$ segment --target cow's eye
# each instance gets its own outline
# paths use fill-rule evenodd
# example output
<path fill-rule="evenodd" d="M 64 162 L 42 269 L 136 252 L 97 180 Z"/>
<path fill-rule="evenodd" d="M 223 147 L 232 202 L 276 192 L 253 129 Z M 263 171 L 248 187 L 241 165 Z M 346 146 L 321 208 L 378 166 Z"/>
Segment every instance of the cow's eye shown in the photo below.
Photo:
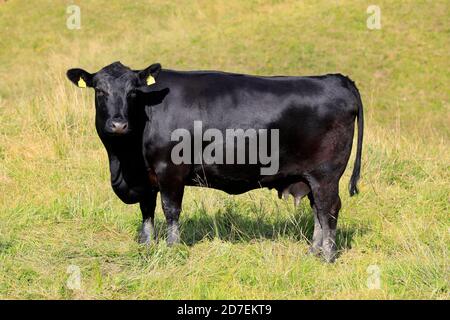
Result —
<path fill-rule="evenodd" d="M 131 91 L 128 93 L 128 97 L 132 99 L 136 98 L 137 94 L 137 92 L 133 90 L 134 91 Z"/>

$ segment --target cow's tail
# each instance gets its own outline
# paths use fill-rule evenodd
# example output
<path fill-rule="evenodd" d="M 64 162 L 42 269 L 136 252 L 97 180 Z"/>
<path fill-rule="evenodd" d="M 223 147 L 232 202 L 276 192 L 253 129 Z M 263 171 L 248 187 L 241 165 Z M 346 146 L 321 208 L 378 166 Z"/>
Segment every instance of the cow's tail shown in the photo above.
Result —
<path fill-rule="evenodd" d="M 357 88 L 354 83 L 350 80 L 352 85 L 350 86 L 351 90 L 357 98 L 358 107 L 357 120 L 358 129 L 357 142 L 357 148 L 355 161 L 353 171 L 350 179 L 349 186 L 349 191 L 351 197 L 359 192 L 357 185 L 358 181 L 360 177 L 361 161 L 362 152 L 363 134 L 364 129 L 363 106 L 362 102 L 361 97 Z"/>

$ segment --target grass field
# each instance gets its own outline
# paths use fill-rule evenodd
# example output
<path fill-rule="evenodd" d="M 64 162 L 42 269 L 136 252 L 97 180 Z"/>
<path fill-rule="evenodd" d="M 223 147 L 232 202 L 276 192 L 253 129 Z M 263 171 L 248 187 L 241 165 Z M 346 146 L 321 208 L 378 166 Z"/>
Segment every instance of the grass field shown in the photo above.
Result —
<path fill-rule="evenodd" d="M 448 1 L 225 1 L 215 3 L 211 1 L 75 1 L 81 7 L 81 30 L 71 30 L 66 27 L 66 9 L 73 1 L 10 1 L 0 3 L 0 298 L 17 299 L 175 299 L 231 298 L 306 299 L 449 299 L 450 191 L 449 109 L 450 57 L 449 35 L 450 5 Z M 114 195 L 110 187 L 106 153 L 94 129 L 93 91 L 76 89 L 64 76 L 67 68 L 80 67 L 93 72 L 116 60 L 136 69 L 158 62 L 171 69 L 216 69 L 242 73 L 260 74 L 308 75 L 339 72 L 350 76 L 360 89 L 365 109 L 365 129 L 362 176 L 359 196 L 349 198 L 347 189 L 354 153 L 341 183 L 342 208 L 338 228 L 339 259 L 331 266 L 306 254 L 314 223 L 307 200 L 297 210 L 292 203 L 278 200 L 275 191 L 257 190 L 237 197 L 207 189 L 187 188 L 181 221 L 183 244 L 168 248 L 163 241 L 149 248 L 138 246 L 136 239 L 141 217 L 138 206 L 126 206 Z M 381 7 L 381 31 L 366 28 L 367 6 L 373 3 Z M 71 264 L 81 271 L 81 288 L 68 287 L 67 280 L 73 275 Z M 162 234 L 166 225 L 158 203 L 157 226 Z M 381 282 L 379 288 L 367 285 L 378 272 Z"/>

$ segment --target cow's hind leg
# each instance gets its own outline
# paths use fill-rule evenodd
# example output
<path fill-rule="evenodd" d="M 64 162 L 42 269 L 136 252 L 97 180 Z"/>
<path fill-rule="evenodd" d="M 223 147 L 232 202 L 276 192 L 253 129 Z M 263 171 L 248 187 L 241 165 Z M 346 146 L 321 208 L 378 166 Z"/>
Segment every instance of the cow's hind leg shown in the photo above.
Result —
<path fill-rule="evenodd" d="M 310 199 L 310 204 L 313 211 L 314 219 L 314 227 L 312 243 L 310 247 L 309 252 L 314 255 L 318 255 L 321 253 L 322 247 L 323 236 L 322 233 L 322 228 L 319 221 L 317 209 L 314 203 L 314 199 L 311 192 L 308 195 L 309 201 Z"/>
<path fill-rule="evenodd" d="M 312 195 L 314 199 L 314 205 L 318 220 L 322 230 L 322 252 L 324 259 L 328 262 L 334 262 L 337 250 L 336 245 L 336 230 L 339 211 L 341 207 L 341 203 L 338 192 L 338 182 L 316 182 L 311 183 Z"/>
<path fill-rule="evenodd" d="M 154 216 L 156 204 L 157 192 L 153 190 L 145 199 L 140 202 L 140 207 L 142 214 L 143 219 L 142 228 L 139 237 L 139 243 L 144 244 L 149 244 L 157 238 L 156 232 L 154 224 Z"/>

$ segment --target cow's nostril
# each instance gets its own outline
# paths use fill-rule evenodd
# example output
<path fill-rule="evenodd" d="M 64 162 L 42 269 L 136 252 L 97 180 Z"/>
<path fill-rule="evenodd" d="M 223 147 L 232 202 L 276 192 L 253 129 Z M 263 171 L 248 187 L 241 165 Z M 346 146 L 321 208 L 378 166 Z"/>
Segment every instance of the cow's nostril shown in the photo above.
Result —
<path fill-rule="evenodd" d="M 112 131 L 116 133 L 122 133 L 127 129 L 128 125 L 128 123 L 126 122 L 121 122 L 113 121 L 111 124 Z"/>

